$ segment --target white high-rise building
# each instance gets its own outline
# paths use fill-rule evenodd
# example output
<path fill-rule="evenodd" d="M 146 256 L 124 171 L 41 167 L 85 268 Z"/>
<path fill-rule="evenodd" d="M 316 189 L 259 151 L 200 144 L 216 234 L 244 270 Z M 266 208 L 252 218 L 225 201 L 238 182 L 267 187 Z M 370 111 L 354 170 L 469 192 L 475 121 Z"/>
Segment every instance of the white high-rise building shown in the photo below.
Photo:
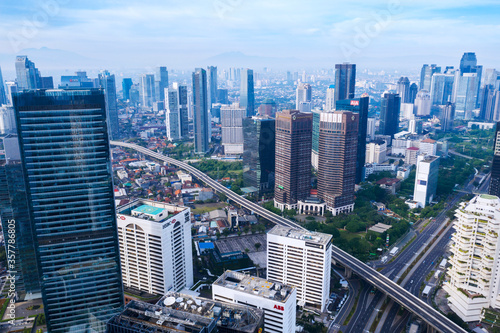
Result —
<path fill-rule="evenodd" d="M 414 104 L 412 103 L 401 103 L 400 110 L 400 117 L 399 119 L 400 121 L 413 119 L 414 117 Z"/>
<path fill-rule="evenodd" d="M 437 184 L 438 180 L 439 162 L 439 157 L 428 155 L 422 155 L 417 156 L 417 163 L 415 183 L 413 200 L 419 203 L 419 207 L 424 207 L 432 201 L 436 193 Z"/>
<path fill-rule="evenodd" d="M 272 333 L 295 333 L 297 292 L 296 288 L 279 283 L 268 281 L 262 278 L 250 276 L 243 273 L 231 271 L 227 271 L 212 284 L 212 290 L 213 300 L 222 302 L 235 303 L 256 307 L 264 311 L 264 331 Z"/>
<path fill-rule="evenodd" d="M 366 144 L 366 154 L 365 163 L 367 164 L 371 164 L 375 163 L 380 164 L 384 163 L 387 159 L 387 143 L 383 140 L 375 140 L 371 142 Z"/>
<path fill-rule="evenodd" d="M 450 296 L 448 300 L 450 308 L 466 322 L 480 320 L 482 309 L 490 307 L 500 309 L 500 265 L 499 261 L 500 253 L 500 199 L 495 196 L 483 194 L 475 197 L 468 203 L 461 203 L 456 212 L 456 219 L 454 223 L 455 232 L 452 238 L 454 243 L 451 248 L 452 256 L 450 260 L 451 267 L 446 271 L 450 279 L 444 285 L 444 289 Z"/>
<path fill-rule="evenodd" d="M 330 288 L 331 260 L 331 242 L 332 236 L 316 232 L 310 232 L 277 225 L 267 233 L 267 280 L 274 281 L 297 287 L 297 301 L 299 306 L 307 305 L 316 307 L 323 312 L 328 303 Z"/>
<path fill-rule="evenodd" d="M 423 154 L 435 156 L 437 155 L 437 145 L 436 141 L 429 138 L 422 140 L 419 144 L 420 153 Z"/>
<path fill-rule="evenodd" d="M 300 83 L 297 88 L 296 91 L 296 109 L 300 111 L 301 105 L 301 103 L 307 102 L 310 103 L 312 99 L 312 88 L 310 84 L 306 83 Z M 311 109 L 309 105 L 309 113 Z"/>
<path fill-rule="evenodd" d="M 168 140 L 172 141 L 179 140 L 181 137 L 180 116 L 178 98 L 178 93 L 177 89 L 167 88 L 165 90 L 165 103 L 166 113 L 165 111 L 166 119 L 166 132 Z"/>
<path fill-rule="evenodd" d="M 376 128 L 376 119 L 374 118 L 368 118 L 367 121 L 367 138 L 371 139 L 369 140 L 374 140 L 375 136 Z"/>
<path fill-rule="evenodd" d="M 223 105 L 220 112 L 221 114 L 222 138 L 222 144 L 224 147 L 224 151 L 225 155 L 236 155 L 243 154 L 243 120 L 247 115 L 246 108 L 242 107 L 237 103 L 233 103 L 231 106 Z"/>
<path fill-rule="evenodd" d="M 117 219 L 123 284 L 127 287 L 132 287 L 149 293 L 163 295 L 169 291 L 178 291 L 186 287 L 191 287 L 193 283 L 193 275 L 191 233 L 190 208 L 178 206 L 147 200 L 140 199 L 117 208 Z"/>
<path fill-rule="evenodd" d="M 419 91 L 415 99 L 414 106 L 414 112 L 416 116 L 429 116 L 431 112 L 431 103 L 432 105 L 431 97 L 430 93 L 426 90 L 422 90 L 420 91 Z"/>
<path fill-rule="evenodd" d="M 332 111 L 336 109 L 335 100 L 335 85 L 330 85 L 327 89 L 326 96 L 326 100 L 325 111 Z"/>

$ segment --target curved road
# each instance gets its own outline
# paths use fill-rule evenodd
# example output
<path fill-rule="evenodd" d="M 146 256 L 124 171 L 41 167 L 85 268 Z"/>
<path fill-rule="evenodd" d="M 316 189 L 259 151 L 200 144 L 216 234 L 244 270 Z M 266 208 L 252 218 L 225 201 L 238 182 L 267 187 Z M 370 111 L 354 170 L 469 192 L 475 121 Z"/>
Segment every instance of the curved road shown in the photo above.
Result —
<path fill-rule="evenodd" d="M 333 245 L 332 246 L 332 259 L 353 270 L 356 274 L 372 284 L 376 285 L 378 289 L 389 295 L 397 302 L 410 311 L 418 315 L 426 322 L 437 330 L 444 333 L 451 332 L 465 332 L 464 330 L 427 304 L 383 275 L 349 254 Z M 166 156 L 138 145 L 116 141 L 110 141 L 111 145 L 120 146 L 133 149 L 144 154 L 162 161 L 172 164 L 189 172 L 201 181 L 215 190 L 226 195 L 231 200 L 276 224 L 282 225 L 297 229 L 306 230 L 305 228 L 293 222 L 273 213 L 262 207 L 236 194 L 194 167 L 185 163 Z"/>

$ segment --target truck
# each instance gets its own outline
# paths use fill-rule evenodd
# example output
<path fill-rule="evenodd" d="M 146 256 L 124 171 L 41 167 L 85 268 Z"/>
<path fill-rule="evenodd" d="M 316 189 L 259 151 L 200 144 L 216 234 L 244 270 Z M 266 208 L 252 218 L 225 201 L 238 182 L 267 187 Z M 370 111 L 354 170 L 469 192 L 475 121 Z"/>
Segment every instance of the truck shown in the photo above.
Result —
<path fill-rule="evenodd" d="M 428 285 L 423 289 L 422 296 L 423 297 L 428 297 L 429 294 L 432 288 L 432 287 Z"/>
<path fill-rule="evenodd" d="M 399 252 L 399 248 L 398 247 L 394 247 L 390 252 L 389 255 L 394 256 Z"/>
<path fill-rule="evenodd" d="M 434 275 L 434 278 L 437 279 L 438 279 L 441 273 L 441 270 L 437 270 Z"/>
<path fill-rule="evenodd" d="M 381 259 L 382 264 L 384 264 L 388 261 L 388 257 L 387 256 L 383 256 Z"/>
<path fill-rule="evenodd" d="M 439 265 L 440 270 L 441 269 L 445 269 L 446 268 L 447 260 L 445 259 L 443 259 Z"/>

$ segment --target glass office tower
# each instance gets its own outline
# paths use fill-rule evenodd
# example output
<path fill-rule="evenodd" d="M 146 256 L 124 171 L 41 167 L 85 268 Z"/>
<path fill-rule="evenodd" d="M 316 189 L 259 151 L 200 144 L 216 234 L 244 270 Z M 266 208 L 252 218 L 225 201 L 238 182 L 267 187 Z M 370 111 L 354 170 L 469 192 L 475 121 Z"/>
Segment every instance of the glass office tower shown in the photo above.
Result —
<path fill-rule="evenodd" d="M 21 161 L 26 188 L 28 206 L 36 250 L 37 265 L 48 329 L 51 333 L 66 332 L 105 332 L 105 322 L 114 315 L 122 311 L 124 305 L 113 191 L 111 164 L 104 95 L 101 89 L 85 90 L 62 90 L 28 91 L 14 94 L 13 98 L 18 132 Z"/>

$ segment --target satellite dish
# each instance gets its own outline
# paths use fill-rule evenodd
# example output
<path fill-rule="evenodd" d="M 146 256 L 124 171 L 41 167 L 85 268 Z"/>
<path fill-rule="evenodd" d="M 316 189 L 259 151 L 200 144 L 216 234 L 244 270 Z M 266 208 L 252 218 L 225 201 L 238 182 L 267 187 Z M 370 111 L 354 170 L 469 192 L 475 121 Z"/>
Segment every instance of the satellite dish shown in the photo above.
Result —
<path fill-rule="evenodd" d="M 166 306 L 170 306 L 174 304 L 176 301 L 175 297 L 167 297 L 164 301 L 164 305 Z"/>

